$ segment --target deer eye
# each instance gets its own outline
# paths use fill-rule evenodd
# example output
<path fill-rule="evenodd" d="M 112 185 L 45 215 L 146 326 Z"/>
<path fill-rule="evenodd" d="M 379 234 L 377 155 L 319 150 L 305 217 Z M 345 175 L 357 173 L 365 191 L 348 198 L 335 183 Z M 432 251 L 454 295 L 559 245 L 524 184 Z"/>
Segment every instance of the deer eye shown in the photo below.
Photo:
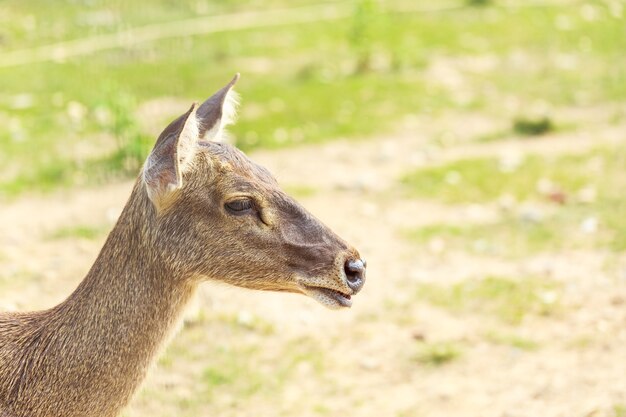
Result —
<path fill-rule="evenodd" d="M 225 203 L 225 207 L 230 213 L 235 214 L 244 214 L 252 209 L 253 205 L 252 201 L 249 199 L 238 199 Z"/>

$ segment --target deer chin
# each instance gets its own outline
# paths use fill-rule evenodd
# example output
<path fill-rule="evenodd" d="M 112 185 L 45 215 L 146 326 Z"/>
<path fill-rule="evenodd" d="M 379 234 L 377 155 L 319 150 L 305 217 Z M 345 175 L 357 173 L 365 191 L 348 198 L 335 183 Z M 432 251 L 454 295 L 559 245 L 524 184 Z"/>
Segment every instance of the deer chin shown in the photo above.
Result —
<path fill-rule="evenodd" d="M 352 302 L 351 295 L 344 293 L 334 289 L 324 287 L 304 285 L 301 285 L 301 289 L 304 294 L 314 299 L 324 306 L 330 309 L 335 309 L 348 308 L 352 306 Z"/>

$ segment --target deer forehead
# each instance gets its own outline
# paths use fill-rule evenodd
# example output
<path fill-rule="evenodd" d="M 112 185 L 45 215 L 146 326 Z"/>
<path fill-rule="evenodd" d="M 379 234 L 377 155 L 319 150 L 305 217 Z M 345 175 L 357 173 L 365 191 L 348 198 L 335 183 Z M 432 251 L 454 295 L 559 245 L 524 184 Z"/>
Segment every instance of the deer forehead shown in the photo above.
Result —
<path fill-rule="evenodd" d="M 207 159 L 211 168 L 216 175 L 223 177 L 235 176 L 244 178 L 249 181 L 271 188 L 278 188 L 278 182 L 268 169 L 256 163 L 250 159 L 241 151 L 230 144 L 214 142 L 201 143 L 200 149 Z"/>

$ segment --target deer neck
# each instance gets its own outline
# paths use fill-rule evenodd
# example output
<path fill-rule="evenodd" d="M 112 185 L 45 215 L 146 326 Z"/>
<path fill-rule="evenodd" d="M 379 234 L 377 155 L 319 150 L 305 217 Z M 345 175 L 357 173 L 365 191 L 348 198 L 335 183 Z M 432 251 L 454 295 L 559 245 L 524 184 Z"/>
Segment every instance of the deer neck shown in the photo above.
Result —
<path fill-rule="evenodd" d="M 189 277 L 176 276 L 159 257 L 154 245 L 151 230 L 154 212 L 139 182 L 135 187 L 130 199 L 89 273 L 70 297 L 57 307 L 47 312 L 35 338 L 51 342 L 35 348 L 45 350 L 31 353 L 42 357 L 37 359 L 40 368 L 32 370 L 31 384 L 23 384 L 19 396 L 23 398 L 37 394 L 33 389 L 41 389 L 50 398 L 55 397 L 73 411 L 69 416 L 114 416 L 129 400 L 140 384 L 163 344 L 176 326 L 182 313 L 196 286 Z"/>
<path fill-rule="evenodd" d="M 136 186 L 131 198 L 85 279 L 60 308 L 74 324 L 75 329 L 112 346 L 117 346 L 120 356 L 136 351 L 150 353 L 160 346 L 182 313 L 187 302 L 197 286 L 190 278 L 170 268 L 155 249 L 153 228 L 154 214 L 151 205 L 140 186 Z"/>

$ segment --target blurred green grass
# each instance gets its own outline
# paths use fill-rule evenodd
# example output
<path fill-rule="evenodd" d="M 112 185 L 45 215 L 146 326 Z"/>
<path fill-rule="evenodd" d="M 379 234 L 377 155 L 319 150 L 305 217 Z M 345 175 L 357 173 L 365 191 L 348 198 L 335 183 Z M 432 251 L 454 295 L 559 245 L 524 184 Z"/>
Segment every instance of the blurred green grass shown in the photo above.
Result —
<path fill-rule="evenodd" d="M 433 284 L 422 284 L 417 287 L 416 298 L 453 312 L 460 313 L 477 313 L 490 315 L 508 324 L 519 325 L 526 316 L 533 315 L 548 316 L 556 313 L 559 309 L 559 296 L 562 288 L 558 283 L 546 278 L 528 277 L 520 279 L 496 276 L 488 276 L 482 279 L 467 280 L 449 286 Z"/>
<path fill-rule="evenodd" d="M 296 7 L 317 3 L 301 0 L 152 1 L 66 0 L 56 2 L 5 0 L 0 6 L 0 197 L 134 177 L 160 129 L 195 100 L 201 100 L 229 80 L 234 72 L 243 73 L 238 89 L 243 99 L 239 123 L 231 129 L 242 150 L 271 149 L 343 139 L 365 139 L 405 130 L 417 116 L 453 115 L 478 114 L 507 128 L 472 140 L 480 143 L 538 133 L 526 141 L 552 141 L 551 133 L 580 130 L 596 139 L 583 121 L 571 122 L 533 111 L 536 107 L 561 110 L 576 107 L 600 111 L 626 99 L 626 30 L 624 10 L 617 14 L 615 2 L 596 0 L 549 1 L 534 6 L 525 1 L 452 0 L 445 4 L 422 0 L 352 1 L 326 3 L 350 10 L 344 19 L 245 29 L 142 43 L 130 47 L 104 50 L 58 62 L 42 62 L 4 68 L 1 57 L 13 51 L 197 17 Z M 625 149 L 616 147 L 569 155 L 524 157 L 514 161 L 495 158 L 473 158 L 409 172 L 401 179 L 400 193 L 368 194 L 371 199 L 405 196 L 438 200 L 454 211 L 474 204 L 498 212 L 491 222 L 436 223 L 400 231 L 416 245 L 409 249 L 412 264 L 418 248 L 443 239 L 446 248 L 461 251 L 480 263 L 483 255 L 519 258 L 544 253 L 581 250 L 601 254 L 626 251 Z M 370 402 L 356 402 L 335 372 L 343 349 L 325 332 L 294 338 L 260 317 L 212 312 L 188 323 L 159 363 L 172 376 L 154 383 L 137 396 L 137 410 L 126 415 L 233 415 L 258 404 L 273 408 L 275 415 L 299 415 L 308 405 L 292 401 L 291 387 L 301 387 L 300 399 L 320 397 L 310 409 L 317 415 L 333 415 L 336 401 L 371 412 Z M 553 340 L 525 331 L 524 324 L 543 316 L 559 319 L 562 312 L 577 311 L 566 300 L 572 283 L 557 281 L 548 276 L 479 276 L 459 282 L 417 283 L 404 278 L 382 313 L 371 303 L 362 313 L 361 326 L 379 325 L 386 336 L 390 324 L 403 330 L 397 345 L 407 345 L 410 351 L 402 367 L 453 367 L 473 359 L 472 351 L 486 342 L 536 355 L 552 349 Z M 430 337 L 408 344 L 406 335 L 431 318 L 421 310 L 423 302 L 460 319 L 473 331 L 479 320 L 478 340 L 437 340 Z M 108 227 L 95 223 L 59 227 L 46 237 L 65 247 L 73 239 L 99 239 Z M 43 280 L 37 269 L 18 268 L 0 279 L 2 289 Z M 286 190 L 298 197 L 317 197 L 324 190 L 292 183 Z M 342 340 L 368 340 L 370 332 L 359 328 L 342 333 Z M 565 195 L 565 202 L 554 201 L 539 187 L 549 183 Z M 573 335 L 576 349 L 602 342 Z M 362 372 L 381 372 L 376 363 L 361 363 Z M 441 7 L 446 10 L 426 12 L 396 10 Z M 612 115 L 616 123 L 625 121 L 624 112 Z M 615 405 L 615 415 L 626 415 L 622 405 Z M 523 211 L 527 203 L 540 213 Z M 590 232 L 580 226 L 589 224 L 597 229 Z M 161 112 L 146 111 L 157 103 Z M 215 343 L 205 343 L 207 333 Z"/>
<path fill-rule="evenodd" d="M 487 340 L 493 344 L 509 346 L 519 350 L 528 351 L 534 351 L 540 349 L 540 344 L 535 340 L 524 337 L 515 334 L 490 331 L 485 335 Z"/>
<path fill-rule="evenodd" d="M 184 381 L 185 396 L 175 390 L 156 391 L 144 390 L 139 394 L 138 402 L 176 404 L 177 415 L 185 416 L 222 414 L 231 409 L 258 401 L 271 403 L 276 400 L 276 395 L 291 384 L 301 383 L 301 378 L 316 380 L 321 386 L 326 378 L 325 372 L 328 360 L 318 340 L 312 337 L 290 337 L 280 349 L 266 340 L 277 335 L 273 326 L 259 317 L 243 314 L 234 315 L 208 313 L 188 323 L 159 362 L 160 366 L 166 369 L 174 368 L 194 378 Z M 215 335 L 216 343 L 208 345 L 204 342 L 207 334 Z"/>
<path fill-rule="evenodd" d="M 48 235 L 49 239 L 55 240 L 62 239 L 74 239 L 76 238 L 89 240 L 93 240 L 102 236 L 108 232 L 108 226 L 79 225 L 73 225 L 59 228 Z"/>
<path fill-rule="evenodd" d="M 462 350 L 459 343 L 447 341 L 443 342 L 432 342 L 428 343 L 424 342 L 418 343 L 417 353 L 415 355 L 415 360 L 419 363 L 423 365 L 435 367 L 444 365 L 460 358 L 462 354 Z"/>
<path fill-rule="evenodd" d="M 448 245 L 473 252 L 523 256 L 533 252 L 601 247 L 619 251 L 626 250 L 626 221 L 623 215 L 626 209 L 622 191 L 626 185 L 626 150 L 621 146 L 596 149 L 582 154 L 547 157 L 532 155 L 512 161 L 489 158 L 466 159 L 436 167 L 416 170 L 403 177 L 402 182 L 409 195 L 436 199 L 455 204 L 510 203 L 519 208 L 514 212 L 505 212 L 494 222 L 483 224 L 451 225 L 432 225 L 404 232 L 407 237 L 423 245 L 436 238 L 443 239 Z M 536 208 L 527 212 L 520 205 L 534 203 Z"/>
<path fill-rule="evenodd" d="M 43 62 L 0 69 L 0 163 L 5 167 L 0 175 L 0 195 L 11 196 L 26 191 L 50 190 L 60 186 L 102 181 L 134 175 L 154 140 L 154 131 L 186 108 L 170 109 L 164 120 L 139 120 L 141 106 L 148 101 L 171 98 L 191 101 L 205 98 L 238 71 L 244 73 L 239 88 L 244 100 L 239 124 L 232 129 L 239 146 L 245 150 L 282 147 L 345 138 L 362 138 L 397 129 L 406 116 L 473 109 L 503 117 L 502 102 L 514 98 L 521 108 L 540 99 L 557 106 L 592 105 L 626 98 L 626 26 L 609 4 L 601 1 L 557 3 L 526 7 L 522 1 L 506 7 L 496 2 L 478 8 L 462 1 L 449 3 L 458 7 L 436 12 L 397 12 L 398 7 L 432 8 L 432 2 L 366 1 L 328 3 L 350 8 L 351 14 L 338 20 L 229 31 L 183 38 L 169 38 L 72 58 L 63 63 Z M 199 16 L 301 6 L 311 2 L 275 0 L 207 2 L 187 1 L 124 2 L 104 1 L 20 2 L 12 0 L 0 3 L 0 54 L 12 51 Z M 462 92 L 447 83 L 430 70 L 441 60 L 464 80 Z M 467 65 L 476 56 L 486 65 Z"/>

